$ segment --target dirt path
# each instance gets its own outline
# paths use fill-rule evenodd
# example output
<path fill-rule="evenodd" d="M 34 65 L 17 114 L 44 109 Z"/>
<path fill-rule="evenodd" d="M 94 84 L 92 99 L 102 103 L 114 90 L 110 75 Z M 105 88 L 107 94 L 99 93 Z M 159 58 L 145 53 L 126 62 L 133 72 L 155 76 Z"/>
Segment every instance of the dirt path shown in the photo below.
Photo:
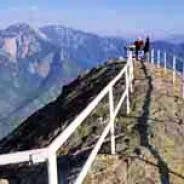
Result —
<path fill-rule="evenodd" d="M 94 164 L 91 173 L 86 179 L 86 183 L 99 183 L 108 184 L 112 183 L 133 184 L 184 184 L 184 127 L 184 101 L 181 97 L 181 91 L 179 88 L 181 82 L 178 77 L 175 86 L 173 88 L 171 71 L 164 75 L 163 69 L 158 69 L 154 66 L 148 63 L 139 62 L 135 62 L 135 74 L 134 93 L 132 99 L 132 111 L 130 115 L 126 117 L 118 117 L 118 126 L 122 124 L 126 124 L 127 136 L 130 142 L 124 152 L 119 152 L 119 154 L 115 156 L 100 155 Z"/>

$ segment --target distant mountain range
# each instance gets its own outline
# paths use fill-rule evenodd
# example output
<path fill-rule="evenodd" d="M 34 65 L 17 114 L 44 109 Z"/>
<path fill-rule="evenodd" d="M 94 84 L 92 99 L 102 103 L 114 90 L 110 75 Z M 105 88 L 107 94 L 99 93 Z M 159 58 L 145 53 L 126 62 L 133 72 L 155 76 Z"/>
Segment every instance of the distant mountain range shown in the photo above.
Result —
<path fill-rule="evenodd" d="M 0 31 L 0 138 L 2 138 L 34 112 L 55 99 L 61 92 L 63 86 L 69 83 L 77 77 L 81 73 L 98 65 L 111 58 L 116 58 L 120 56 L 125 56 L 124 46 L 129 43 L 124 39 L 117 37 L 101 37 L 97 35 L 84 32 L 58 25 L 45 26 L 37 29 L 27 24 L 21 23 L 12 25 L 5 29 Z M 167 52 L 174 53 L 184 58 L 184 43 L 176 44 L 166 41 L 154 41 L 151 46 L 156 49 L 166 50 Z"/>
<path fill-rule="evenodd" d="M 26 24 L 14 24 L 3 30 L 0 30 L 0 112 L 0 138 L 6 135 L 14 128 L 16 127 L 31 114 L 57 97 L 61 93 L 63 85 L 67 84 L 82 72 L 95 66 L 102 63 L 109 58 L 118 57 L 125 54 L 124 48 L 125 44 L 124 40 L 111 37 L 100 37 L 96 35 L 83 32 L 61 26 L 48 26 L 36 29 Z"/>
<path fill-rule="evenodd" d="M 184 43 L 184 34 L 174 34 L 176 35 L 172 35 L 165 38 L 165 40 L 166 40 L 171 43 L 175 44 L 179 44 Z"/>
<path fill-rule="evenodd" d="M 118 57 L 125 54 L 124 47 L 126 42 L 122 39 L 113 37 L 100 37 L 100 36 L 75 30 L 71 28 L 67 28 L 62 26 L 52 25 L 48 26 L 46 26 L 39 29 L 48 37 L 48 38 L 53 44 L 61 46 L 60 47 L 62 52 L 61 53 L 61 57 L 67 59 L 71 60 L 77 65 L 80 63 L 83 67 L 88 68 L 94 66 L 96 66 L 97 62 L 102 63 L 109 58 L 111 58 Z"/>

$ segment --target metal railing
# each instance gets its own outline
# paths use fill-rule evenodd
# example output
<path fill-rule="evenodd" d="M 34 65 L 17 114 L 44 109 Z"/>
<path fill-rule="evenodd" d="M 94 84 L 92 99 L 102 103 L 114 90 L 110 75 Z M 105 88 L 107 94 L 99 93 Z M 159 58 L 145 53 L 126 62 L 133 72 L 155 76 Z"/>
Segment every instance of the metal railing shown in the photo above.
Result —
<path fill-rule="evenodd" d="M 27 151 L 22 151 L 8 154 L 0 155 L 0 166 L 4 165 L 24 163 L 25 162 L 31 162 L 34 164 L 43 162 L 47 162 L 48 178 L 48 184 L 58 184 L 57 158 L 57 151 L 68 139 L 75 131 L 81 124 L 90 114 L 106 95 L 110 96 L 109 97 L 109 110 L 110 118 L 109 122 L 104 129 L 94 148 L 91 152 L 79 175 L 75 181 L 75 184 L 81 184 L 86 176 L 88 171 L 99 151 L 105 139 L 109 132 L 111 137 L 111 154 L 115 154 L 116 150 L 115 149 L 114 121 L 123 103 L 126 102 L 126 110 L 127 114 L 130 113 L 130 99 L 129 101 L 130 94 L 133 90 L 132 82 L 134 77 L 133 72 L 133 67 L 132 52 L 128 52 L 128 56 L 127 61 L 125 65 L 118 75 L 103 89 L 96 97 L 70 124 L 60 135 L 55 138 L 51 144 L 47 147 L 42 149 L 38 149 Z M 114 101 L 113 88 L 116 83 L 124 76 L 125 74 L 125 89 L 116 107 L 115 108 Z"/>
<path fill-rule="evenodd" d="M 182 96 L 184 99 L 184 59 L 173 54 L 163 51 L 162 52 L 159 50 L 155 51 L 153 48 L 151 51 L 151 55 L 150 60 L 153 65 L 155 63 L 157 67 L 160 67 L 162 65 L 164 69 L 164 71 L 165 75 L 168 71 L 169 68 L 172 72 L 172 79 L 173 85 L 174 85 L 176 81 L 176 77 L 177 73 L 179 78 L 180 76 L 182 83 Z M 161 56 L 162 54 L 162 58 Z M 178 66 L 180 67 L 177 67 Z"/>

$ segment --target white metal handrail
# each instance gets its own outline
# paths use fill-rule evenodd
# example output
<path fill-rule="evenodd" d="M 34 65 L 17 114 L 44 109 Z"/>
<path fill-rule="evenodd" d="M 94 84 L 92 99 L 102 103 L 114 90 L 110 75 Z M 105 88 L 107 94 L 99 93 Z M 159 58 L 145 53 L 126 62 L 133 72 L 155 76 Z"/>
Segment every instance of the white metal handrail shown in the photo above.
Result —
<path fill-rule="evenodd" d="M 17 163 L 30 162 L 30 161 L 34 163 L 39 161 L 40 162 L 44 162 L 48 156 L 47 155 L 47 150 L 45 149 L 36 149 L 34 150 L 26 151 L 22 151 L 13 153 L 5 154 L 0 155 L 0 165 L 16 164 Z"/>
<path fill-rule="evenodd" d="M 75 119 L 59 136 L 55 138 L 51 144 L 47 147 L 42 149 L 38 149 L 26 151 L 23 151 L 12 153 L 0 155 L 0 166 L 4 165 L 15 164 L 26 162 L 38 163 L 43 162 L 47 162 L 48 174 L 48 180 L 49 184 L 58 184 L 57 163 L 57 150 L 63 145 L 76 129 L 89 115 L 106 95 L 109 94 L 109 107 L 110 119 L 108 124 L 105 128 L 102 134 L 98 140 L 94 148 L 88 158 L 78 177 L 75 182 L 77 184 L 81 184 L 84 179 L 89 169 L 97 154 L 103 143 L 105 138 L 110 131 L 111 137 L 111 154 L 115 154 L 115 146 L 114 125 L 114 121 L 123 103 L 126 98 L 126 103 L 127 113 L 130 113 L 130 108 L 129 93 L 133 91 L 133 86 L 132 84 L 134 76 L 133 73 L 133 67 L 132 52 L 128 52 L 128 59 L 126 64 L 117 76 L 100 92 L 97 96 Z M 119 102 L 115 108 L 114 104 L 113 87 L 116 83 L 125 74 L 125 89 L 121 97 Z"/>
<path fill-rule="evenodd" d="M 161 58 L 160 56 L 162 52 L 163 56 L 164 72 L 167 73 L 168 65 L 169 64 L 172 66 L 172 75 L 173 85 L 174 85 L 176 81 L 176 77 L 177 69 L 176 67 L 177 61 L 180 61 L 182 65 L 182 71 L 179 73 L 181 73 L 182 83 L 182 96 L 184 99 L 184 59 L 180 57 L 174 55 L 170 53 L 164 52 L 166 51 L 161 52 L 160 50 L 155 51 L 153 48 L 151 51 L 151 63 L 153 64 L 156 58 L 157 64 L 156 62 L 157 67 L 160 67 L 161 62 Z M 171 59 L 172 57 L 172 63 L 169 63 L 168 62 L 167 57 L 168 59 L 168 55 Z"/>

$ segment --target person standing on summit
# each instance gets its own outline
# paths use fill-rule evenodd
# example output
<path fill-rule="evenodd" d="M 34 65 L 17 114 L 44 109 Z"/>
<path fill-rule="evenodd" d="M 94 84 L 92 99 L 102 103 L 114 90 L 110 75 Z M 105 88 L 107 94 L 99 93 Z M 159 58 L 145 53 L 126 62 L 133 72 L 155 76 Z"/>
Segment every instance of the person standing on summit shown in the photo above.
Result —
<path fill-rule="evenodd" d="M 144 49 L 144 61 L 149 61 L 150 45 L 150 39 L 147 35 L 144 47 L 143 51 Z"/>
<path fill-rule="evenodd" d="M 139 51 L 142 50 L 143 46 L 144 46 L 144 42 L 142 41 L 140 37 L 138 37 L 138 39 L 134 42 L 135 48 L 136 59 L 139 60 Z"/>

